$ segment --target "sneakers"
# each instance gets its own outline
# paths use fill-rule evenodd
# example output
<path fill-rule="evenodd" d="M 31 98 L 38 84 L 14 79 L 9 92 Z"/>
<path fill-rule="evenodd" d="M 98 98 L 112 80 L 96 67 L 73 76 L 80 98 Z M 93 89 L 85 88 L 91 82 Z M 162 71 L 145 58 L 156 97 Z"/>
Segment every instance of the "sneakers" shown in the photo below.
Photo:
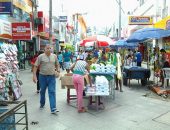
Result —
<path fill-rule="evenodd" d="M 40 106 L 40 110 L 43 110 L 44 108 L 44 106 Z"/>
<path fill-rule="evenodd" d="M 52 114 L 56 114 L 60 111 L 57 110 L 55 110 L 50 113 Z"/>

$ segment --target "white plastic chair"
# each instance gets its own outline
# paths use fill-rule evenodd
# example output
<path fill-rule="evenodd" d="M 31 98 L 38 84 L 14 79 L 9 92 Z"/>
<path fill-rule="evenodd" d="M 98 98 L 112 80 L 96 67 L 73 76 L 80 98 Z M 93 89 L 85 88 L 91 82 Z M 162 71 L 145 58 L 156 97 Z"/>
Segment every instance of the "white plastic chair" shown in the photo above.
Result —
<path fill-rule="evenodd" d="M 162 69 L 163 71 L 164 83 L 164 89 L 166 86 L 165 85 L 166 81 L 170 79 L 170 68 L 164 68 Z"/>

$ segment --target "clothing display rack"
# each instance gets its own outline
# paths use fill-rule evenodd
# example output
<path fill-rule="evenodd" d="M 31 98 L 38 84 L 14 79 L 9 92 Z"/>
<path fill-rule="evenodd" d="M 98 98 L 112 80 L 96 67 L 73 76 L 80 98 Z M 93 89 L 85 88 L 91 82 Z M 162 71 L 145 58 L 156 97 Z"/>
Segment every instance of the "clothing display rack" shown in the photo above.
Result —
<path fill-rule="evenodd" d="M 11 101 L 18 100 L 22 94 L 21 93 L 21 87 L 22 83 L 20 79 L 19 81 L 19 76 L 18 72 L 19 70 L 17 56 L 17 50 L 18 52 L 16 45 L 11 43 L 3 42 L 0 41 L 0 101 Z"/>

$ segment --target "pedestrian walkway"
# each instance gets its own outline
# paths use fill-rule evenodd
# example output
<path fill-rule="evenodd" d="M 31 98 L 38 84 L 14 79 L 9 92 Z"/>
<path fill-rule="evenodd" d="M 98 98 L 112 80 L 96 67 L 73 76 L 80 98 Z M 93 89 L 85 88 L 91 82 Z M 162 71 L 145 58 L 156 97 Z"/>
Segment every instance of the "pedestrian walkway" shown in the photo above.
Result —
<path fill-rule="evenodd" d="M 145 87 L 140 86 L 136 80 L 132 80 L 131 88 L 123 87 L 123 94 L 116 90 L 115 96 L 115 100 L 109 98 L 105 99 L 106 103 L 105 104 L 105 109 L 97 111 L 91 110 L 85 113 L 77 113 L 77 109 L 75 107 L 75 101 L 72 101 L 71 105 L 68 105 L 66 101 L 66 89 L 61 89 L 59 80 L 57 83 L 57 106 L 59 111 L 58 115 L 54 115 L 50 113 L 48 101 L 48 97 L 46 101 L 47 103 L 44 109 L 42 110 L 39 109 L 39 94 L 36 93 L 36 85 L 32 81 L 32 74 L 30 70 L 20 71 L 20 78 L 22 79 L 23 83 L 22 91 L 23 95 L 20 100 L 27 100 L 29 126 L 29 130 L 49 130 L 47 129 L 56 130 L 170 130 L 170 102 L 164 101 L 163 100 L 146 97 L 144 96 L 149 90 Z M 34 122 L 38 122 L 38 124 L 31 124 L 32 120 Z"/>

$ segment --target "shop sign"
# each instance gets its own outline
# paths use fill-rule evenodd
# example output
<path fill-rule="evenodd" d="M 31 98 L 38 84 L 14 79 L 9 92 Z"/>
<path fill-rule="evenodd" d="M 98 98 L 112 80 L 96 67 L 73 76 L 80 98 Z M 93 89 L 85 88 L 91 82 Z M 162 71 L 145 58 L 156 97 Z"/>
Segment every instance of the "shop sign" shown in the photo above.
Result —
<path fill-rule="evenodd" d="M 12 14 L 12 5 L 13 5 L 11 1 L 12 0 L 1 0 L 0 3 L 0 14 Z"/>
<path fill-rule="evenodd" d="M 32 33 L 31 24 L 32 23 L 27 22 L 23 22 L 21 23 L 12 23 L 12 36 L 13 40 L 31 40 L 32 38 L 31 31 Z"/>
<path fill-rule="evenodd" d="M 13 0 L 13 4 L 17 7 L 23 10 L 28 13 L 31 13 L 32 11 L 32 2 L 29 0 Z"/>
<path fill-rule="evenodd" d="M 67 16 L 59 16 L 59 22 L 67 22 Z"/>
<path fill-rule="evenodd" d="M 129 16 L 129 25 L 149 25 L 153 24 L 153 20 L 152 17 L 148 16 Z"/>
<path fill-rule="evenodd" d="M 0 35 L 4 34 L 8 34 L 11 35 L 11 23 L 7 21 L 3 20 L 0 19 Z"/>
<path fill-rule="evenodd" d="M 170 30 L 170 20 L 167 20 L 166 25 L 166 29 L 169 30 Z"/>

